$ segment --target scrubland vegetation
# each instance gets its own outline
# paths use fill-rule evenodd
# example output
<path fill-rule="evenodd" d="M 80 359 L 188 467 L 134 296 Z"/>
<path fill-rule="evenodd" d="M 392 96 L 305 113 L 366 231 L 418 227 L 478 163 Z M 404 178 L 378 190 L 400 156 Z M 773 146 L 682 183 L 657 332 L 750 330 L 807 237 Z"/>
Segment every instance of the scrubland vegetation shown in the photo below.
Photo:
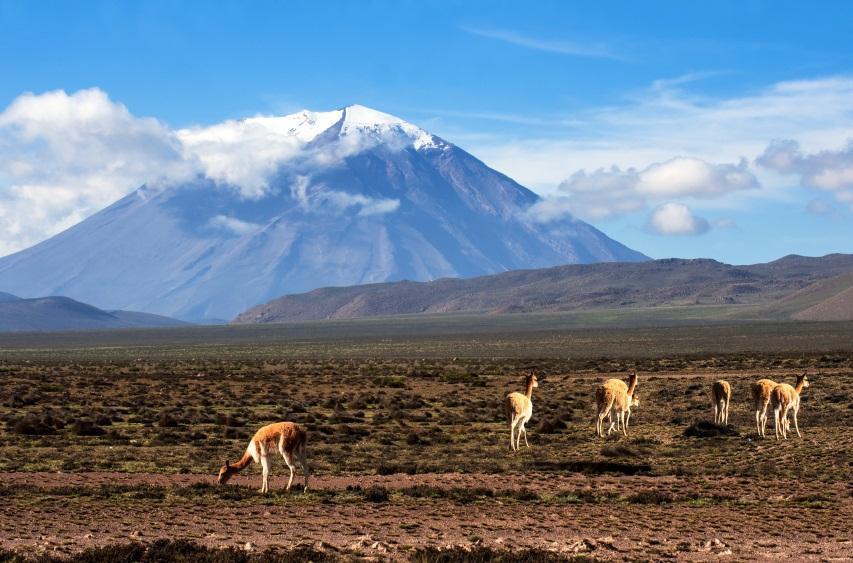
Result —
<path fill-rule="evenodd" d="M 316 561 L 372 557 L 450 562 L 465 555 L 487 559 L 499 557 L 618 559 L 646 554 L 654 558 L 730 550 L 745 557 L 761 544 L 780 555 L 805 554 L 810 545 L 827 556 L 844 550 L 851 530 L 842 515 L 852 507 L 845 488 L 850 472 L 853 355 L 843 348 L 786 354 L 784 332 L 757 344 L 754 352 L 729 352 L 710 342 L 683 354 L 655 353 L 655 341 L 639 354 L 640 332 L 620 354 L 598 354 L 612 346 L 611 335 L 572 357 L 401 357 L 396 353 L 352 358 L 258 354 L 239 348 L 237 358 L 221 359 L 214 351 L 187 358 L 166 347 L 141 355 L 137 349 L 113 348 L 44 352 L 0 351 L 0 453 L 1 539 L 8 559 L 39 554 L 93 561 L 132 551 L 134 560 L 156 560 L 156 550 L 193 554 L 193 560 L 284 561 L 305 556 Z M 260 425 L 292 419 L 308 429 L 310 462 L 316 481 L 309 492 L 286 494 L 274 480 L 270 496 L 258 495 L 259 469 L 253 466 L 226 488 L 212 485 L 220 463 L 240 457 L 249 437 Z M 799 423 L 804 436 L 783 442 L 756 438 L 748 384 L 762 376 L 789 382 L 806 369 L 812 385 L 803 393 Z M 607 377 L 624 377 L 631 368 L 638 371 L 641 406 L 632 412 L 630 437 L 594 437 L 594 387 Z M 534 415 L 528 426 L 531 448 L 512 455 L 502 398 L 523 386 L 523 374 L 535 368 L 540 383 L 533 395 Z M 709 385 L 722 376 L 733 385 L 729 427 L 713 425 Z M 807 537 L 792 552 L 777 531 L 793 526 Z M 260 540 L 244 529 L 261 529 L 272 521 L 282 527 L 282 536 Z M 68 530 L 54 522 L 47 541 L 45 522 L 71 514 Z M 639 523 L 636 518 L 658 518 L 664 509 L 670 522 Z M 699 520 L 720 521 L 707 538 Z M 283 463 L 273 459 L 273 477 L 283 475 Z M 526 520 L 530 514 L 552 514 L 535 521 Z M 761 523 L 751 536 L 746 522 Z M 141 527 L 155 513 L 153 529 Z"/>

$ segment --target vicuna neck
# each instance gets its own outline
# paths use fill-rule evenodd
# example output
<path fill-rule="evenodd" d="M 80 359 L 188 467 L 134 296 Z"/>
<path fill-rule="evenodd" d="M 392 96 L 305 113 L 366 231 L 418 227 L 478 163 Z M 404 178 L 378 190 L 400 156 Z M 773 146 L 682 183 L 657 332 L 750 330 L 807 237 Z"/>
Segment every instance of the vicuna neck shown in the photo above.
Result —
<path fill-rule="evenodd" d="M 630 396 L 632 396 L 634 392 L 635 388 L 637 384 L 637 378 L 636 374 L 631 374 L 629 377 L 629 387 L 627 393 Z"/>
<path fill-rule="evenodd" d="M 252 456 L 247 452 L 246 452 L 240 460 L 230 465 L 230 467 L 234 468 L 235 470 L 240 471 L 250 464 L 253 460 Z"/>
<path fill-rule="evenodd" d="M 794 388 L 797 394 L 800 394 L 803 388 L 804 388 L 805 380 L 804 378 L 798 378 L 797 384 L 796 384 L 795 388 Z"/>
<path fill-rule="evenodd" d="M 532 378 L 527 382 L 526 395 L 528 399 L 532 398 L 533 387 L 534 383 L 533 379 Z"/>

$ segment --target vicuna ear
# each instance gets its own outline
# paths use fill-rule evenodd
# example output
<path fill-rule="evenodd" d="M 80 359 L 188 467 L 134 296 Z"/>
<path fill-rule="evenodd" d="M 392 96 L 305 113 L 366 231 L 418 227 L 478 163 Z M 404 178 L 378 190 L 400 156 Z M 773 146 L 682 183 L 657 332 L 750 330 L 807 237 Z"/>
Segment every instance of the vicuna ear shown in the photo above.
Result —
<path fill-rule="evenodd" d="M 230 462 L 226 459 L 225 464 L 224 462 L 224 466 L 227 468 L 230 468 Z"/>

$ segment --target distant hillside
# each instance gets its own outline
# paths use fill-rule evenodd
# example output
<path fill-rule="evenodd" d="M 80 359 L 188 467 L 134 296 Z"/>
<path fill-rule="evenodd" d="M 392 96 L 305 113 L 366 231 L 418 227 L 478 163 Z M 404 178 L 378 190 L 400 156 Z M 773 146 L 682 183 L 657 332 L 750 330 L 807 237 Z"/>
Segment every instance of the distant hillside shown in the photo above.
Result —
<path fill-rule="evenodd" d="M 707 259 L 669 259 L 635 263 L 606 263 L 564 266 L 534 270 L 522 270 L 468 279 L 444 279 L 421 283 L 408 281 L 335 288 L 324 288 L 301 294 L 284 296 L 246 311 L 235 319 L 234 323 L 263 323 L 302 320 L 337 319 L 420 313 L 471 312 L 502 313 L 707 305 L 754 305 L 750 310 L 768 318 L 788 318 L 831 297 L 846 287 L 842 281 L 805 291 L 812 285 L 833 278 L 853 273 L 853 255 L 834 254 L 818 258 L 790 256 L 765 264 L 734 266 Z"/>
<path fill-rule="evenodd" d="M 55 331 L 178 326 L 182 326 L 190 324 L 171 318 L 152 314 L 127 311 L 105 311 L 66 297 L 48 297 L 28 299 L 21 299 L 6 293 L 0 293 L 0 332 L 21 331 Z"/>
<path fill-rule="evenodd" d="M 853 274 L 845 274 L 840 276 L 819 282 L 802 291 L 810 296 L 815 296 L 819 299 L 816 303 L 793 314 L 792 317 L 798 320 L 827 321 L 853 320 Z"/>

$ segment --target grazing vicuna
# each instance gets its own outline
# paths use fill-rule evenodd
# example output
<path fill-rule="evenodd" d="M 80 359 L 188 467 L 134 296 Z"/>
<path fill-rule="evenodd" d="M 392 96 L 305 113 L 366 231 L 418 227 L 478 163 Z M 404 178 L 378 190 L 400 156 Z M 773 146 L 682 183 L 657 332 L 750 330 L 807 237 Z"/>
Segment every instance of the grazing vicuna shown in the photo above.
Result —
<path fill-rule="evenodd" d="M 778 385 L 771 391 L 771 405 L 773 409 L 776 439 L 778 440 L 781 433 L 783 439 L 787 439 L 787 434 L 790 427 L 790 423 L 788 419 L 788 414 L 790 410 L 793 415 L 794 424 L 798 437 L 802 437 L 798 428 L 798 413 L 800 405 L 800 394 L 804 388 L 809 386 L 807 375 L 805 371 L 797 377 L 796 386 L 792 387 L 791 385 L 784 383 Z"/>
<path fill-rule="evenodd" d="M 777 385 L 775 381 L 768 379 L 761 379 L 751 384 L 751 389 L 752 405 L 755 416 L 758 437 L 765 437 L 767 421 L 767 412 L 772 391 Z"/>
<path fill-rule="evenodd" d="M 290 475 L 286 490 L 290 490 L 294 475 L 294 456 L 302 467 L 305 491 L 308 487 L 309 471 L 305 452 L 307 437 L 305 430 L 293 422 L 280 422 L 265 426 L 259 429 L 252 438 L 242 458 L 238 461 L 232 464 L 226 461 L 219 471 L 218 482 L 222 486 L 235 474 L 243 469 L 253 461 L 262 465 L 262 486 L 259 492 L 264 493 L 269 491 L 268 479 L 269 475 L 269 462 L 268 455 L 277 449 L 284 459 L 290 471 Z"/>
<path fill-rule="evenodd" d="M 714 412 L 714 423 L 721 425 L 728 425 L 728 413 L 731 396 L 731 387 L 728 381 L 722 380 L 717 380 L 712 385 L 712 396 Z"/>
<path fill-rule="evenodd" d="M 631 371 L 629 375 L 629 380 L 628 384 L 619 379 L 609 379 L 596 389 L 596 432 L 599 437 L 604 437 L 603 427 L 604 419 L 608 418 L 610 424 L 607 434 L 609 435 L 615 428 L 618 432 L 621 425 L 623 433 L 627 437 L 627 430 L 632 408 L 639 406 L 639 399 L 635 392 L 638 378 L 636 372 Z M 612 420 L 612 411 L 616 413 L 616 424 Z"/>
<path fill-rule="evenodd" d="M 505 411 L 510 428 L 511 434 L 511 449 L 516 452 L 520 446 L 520 440 L 522 433 L 524 436 L 525 444 L 529 449 L 525 424 L 529 421 L 532 416 L 532 395 L 533 389 L 538 387 L 536 375 L 532 372 L 526 376 L 525 383 L 526 390 L 524 394 L 517 392 L 513 392 L 507 395 L 505 403 Z"/>

